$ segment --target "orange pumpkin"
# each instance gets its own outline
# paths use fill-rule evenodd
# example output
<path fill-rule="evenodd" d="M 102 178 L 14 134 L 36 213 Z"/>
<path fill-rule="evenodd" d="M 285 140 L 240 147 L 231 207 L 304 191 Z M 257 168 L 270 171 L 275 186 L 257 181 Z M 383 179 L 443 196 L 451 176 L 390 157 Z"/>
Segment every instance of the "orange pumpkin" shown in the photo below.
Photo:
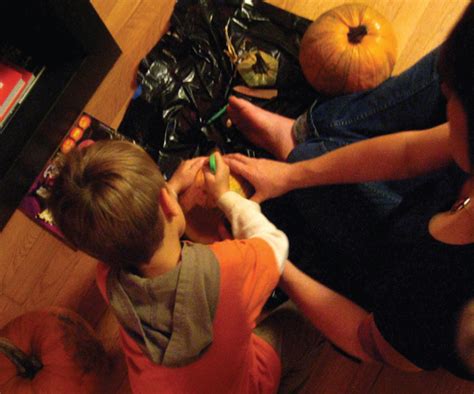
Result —
<path fill-rule="evenodd" d="M 0 392 L 5 393 L 25 394 L 36 393 L 99 393 L 103 391 L 102 381 L 107 369 L 106 354 L 104 348 L 97 338 L 89 324 L 77 314 L 65 308 L 52 307 L 47 309 L 26 313 L 10 321 L 0 332 Z"/>
<path fill-rule="evenodd" d="M 179 201 L 185 215 L 186 221 L 186 226 L 185 235 L 192 241 L 207 244 L 222 240 L 223 238 L 218 228 L 228 228 L 227 220 L 222 212 L 208 196 L 206 192 L 204 173 L 200 170 L 197 174 L 193 184 L 184 192 L 179 196 Z M 245 197 L 249 197 L 252 192 L 252 188 L 249 183 L 239 176 L 231 174 L 229 178 L 229 187 L 231 191 L 234 191 Z"/>
<path fill-rule="evenodd" d="M 315 20 L 308 28 L 301 41 L 299 59 L 303 73 L 307 80 L 317 91 L 329 95 L 335 95 L 355 92 L 371 88 L 376 86 L 388 78 L 391 74 L 397 58 L 397 45 L 395 35 L 390 23 L 378 12 L 367 5 L 359 4 L 344 4 L 328 11 Z"/>

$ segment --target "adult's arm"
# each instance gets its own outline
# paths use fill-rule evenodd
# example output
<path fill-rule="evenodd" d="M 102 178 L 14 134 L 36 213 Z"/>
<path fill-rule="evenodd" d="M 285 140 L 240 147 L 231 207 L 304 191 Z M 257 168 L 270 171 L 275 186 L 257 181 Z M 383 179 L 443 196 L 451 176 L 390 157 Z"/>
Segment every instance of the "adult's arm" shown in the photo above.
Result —
<path fill-rule="evenodd" d="M 372 138 L 345 146 L 313 159 L 290 164 L 264 159 L 253 159 L 237 154 L 229 155 L 225 157 L 231 171 L 244 177 L 254 186 L 256 191 L 253 200 L 260 202 L 284 194 L 291 190 L 333 184 L 405 179 L 417 176 L 443 167 L 452 161 L 449 145 L 449 128 L 447 123 L 431 129 L 422 131 L 406 131 Z"/>
<path fill-rule="evenodd" d="M 406 371 L 420 371 L 420 369 L 395 350 L 382 336 L 375 325 L 372 315 L 350 300 L 313 279 L 294 266 L 291 262 L 287 261 L 279 286 L 289 296 L 302 312 L 325 337 L 346 352 L 364 361 L 379 361 Z"/>

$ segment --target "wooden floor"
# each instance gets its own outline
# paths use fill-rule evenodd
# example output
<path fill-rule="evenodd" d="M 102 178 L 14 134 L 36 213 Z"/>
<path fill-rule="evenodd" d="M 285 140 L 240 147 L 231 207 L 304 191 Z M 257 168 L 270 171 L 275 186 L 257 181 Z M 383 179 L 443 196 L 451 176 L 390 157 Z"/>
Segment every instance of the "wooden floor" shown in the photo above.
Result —
<path fill-rule="evenodd" d="M 76 252 L 33 223 L 17 210 L 0 235 L 0 326 L 16 316 L 26 311 L 52 305 L 66 306 L 76 310 L 96 327 L 97 331 L 115 360 L 115 372 L 107 378 L 110 393 L 129 393 L 124 366 L 117 340 L 117 324 L 103 303 L 94 284 L 95 261 L 81 252 Z M 84 109 L 113 128 L 118 126 L 133 92 L 134 75 L 139 61 L 164 33 L 174 4 L 174 0 L 91 0 L 94 6 L 123 51 L 122 56 Z M 317 361 L 306 393 L 474 393 L 474 384 L 459 380 L 444 372 L 405 374 L 386 367 L 358 364 L 338 354 L 328 344 Z M 421 56 L 440 43 L 460 14 L 469 0 L 359 0 L 376 8 L 392 22 L 398 39 L 399 56 L 394 73 L 402 71 L 411 65 Z M 323 12 L 345 2 L 342 0 L 270 0 L 271 3 L 313 20 Z"/>

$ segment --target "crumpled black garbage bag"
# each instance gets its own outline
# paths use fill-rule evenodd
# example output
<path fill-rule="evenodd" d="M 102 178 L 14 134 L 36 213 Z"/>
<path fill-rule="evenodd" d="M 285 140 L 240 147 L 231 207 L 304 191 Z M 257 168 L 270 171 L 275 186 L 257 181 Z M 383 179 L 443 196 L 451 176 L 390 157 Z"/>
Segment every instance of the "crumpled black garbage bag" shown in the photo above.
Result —
<path fill-rule="evenodd" d="M 261 50 L 278 60 L 278 71 L 275 85 L 266 87 L 278 89 L 278 96 L 268 100 L 246 97 L 258 105 L 287 116 L 295 117 L 302 113 L 312 101 L 316 94 L 303 77 L 298 60 L 299 42 L 310 21 L 257 0 L 179 0 L 174 9 L 169 30 L 141 62 L 137 76 L 137 82 L 142 91 L 130 104 L 118 131 L 139 143 L 154 157 L 165 175 L 169 178 L 181 160 L 207 154 L 216 147 L 225 153 L 239 152 L 252 156 L 269 156 L 263 151 L 258 149 L 245 140 L 235 127 L 226 127 L 226 115 L 210 124 L 206 124 L 212 115 L 224 106 L 234 86 L 246 84 L 225 52 L 227 48 L 225 27 L 236 51 L 248 47 Z"/>

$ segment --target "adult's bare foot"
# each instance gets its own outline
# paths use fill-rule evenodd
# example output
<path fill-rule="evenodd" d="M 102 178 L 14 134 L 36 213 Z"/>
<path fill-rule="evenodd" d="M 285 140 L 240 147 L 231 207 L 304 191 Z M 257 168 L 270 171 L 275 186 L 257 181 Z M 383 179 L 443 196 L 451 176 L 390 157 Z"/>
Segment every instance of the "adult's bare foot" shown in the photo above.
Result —
<path fill-rule="evenodd" d="M 257 106 L 246 100 L 231 96 L 229 99 L 229 105 L 227 109 L 227 113 L 232 121 L 250 142 L 259 147 L 267 151 L 280 160 L 285 160 L 296 145 L 292 132 L 292 128 L 294 120 L 275 113 L 267 111 Z"/>

